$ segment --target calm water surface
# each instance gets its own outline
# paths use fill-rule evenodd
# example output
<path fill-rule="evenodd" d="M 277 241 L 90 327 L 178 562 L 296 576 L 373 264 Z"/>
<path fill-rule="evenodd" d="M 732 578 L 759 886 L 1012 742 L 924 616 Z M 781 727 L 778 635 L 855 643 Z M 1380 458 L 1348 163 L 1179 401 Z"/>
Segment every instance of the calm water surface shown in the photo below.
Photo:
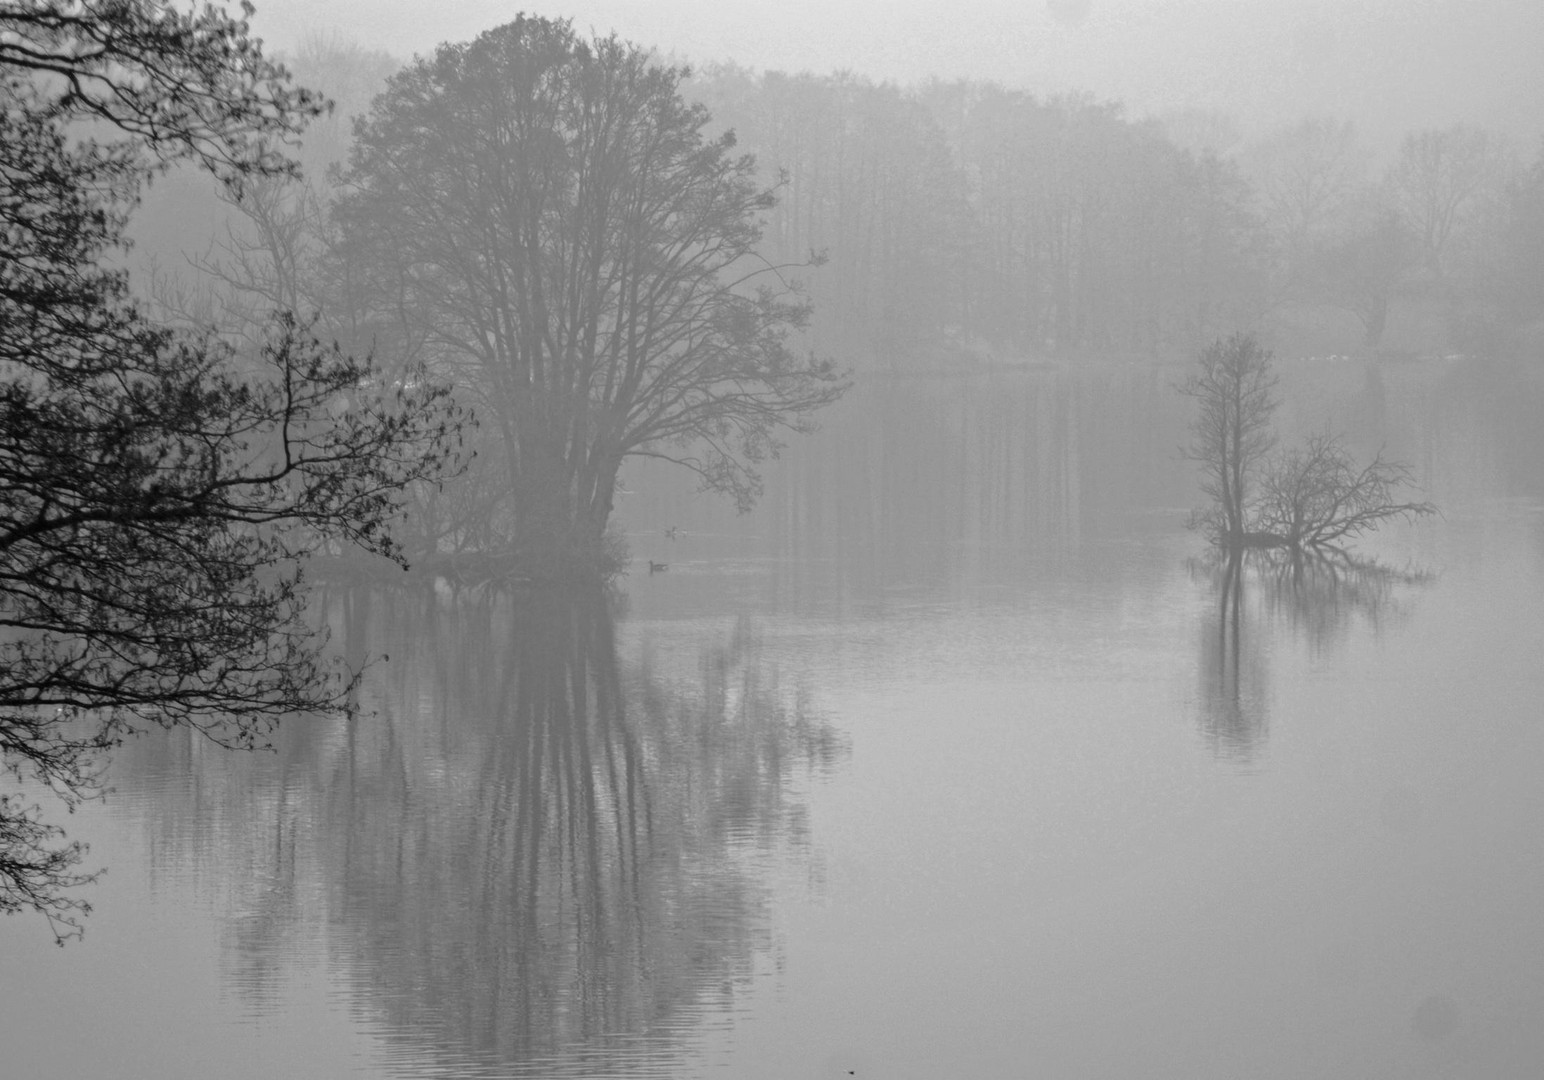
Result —
<path fill-rule="evenodd" d="M 625 510 L 638 563 L 617 597 L 496 598 L 479 592 L 334 590 L 323 598 L 337 644 L 356 660 L 384 654 L 363 685 L 359 721 L 291 723 L 274 755 L 232 756 L 178 734 L 136 742 L 114 764 L 118 794 L 68 822 L 107 867 L 85 940 L 59 951 L 33 919 L 0 923 L 0 1075 L 24 1077 L 875 1077 L 1533 1077 L 1544 1060 L 1544 664 L 1544 516 L 1535 425 L 1504 379 L 1480 370 L 1369 375 L 1359 368 L 1298 375 L 1285 426 L 1345 425 L 1410 462 L 1447 517 L 1363 545 L 1379 565 L 1211 566 L 1181 524 L 1192 482 L 1173 452 L 1184 422 L 1161 377 L 876 382 L 772 478 L 763 508 L 736 522 L 643 474 Z"/>

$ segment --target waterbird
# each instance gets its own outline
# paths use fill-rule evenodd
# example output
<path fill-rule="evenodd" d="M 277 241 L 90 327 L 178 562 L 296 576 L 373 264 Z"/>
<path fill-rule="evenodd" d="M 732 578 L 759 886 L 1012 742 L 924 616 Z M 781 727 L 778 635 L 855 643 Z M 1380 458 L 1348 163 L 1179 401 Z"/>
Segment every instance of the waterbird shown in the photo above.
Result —
<path fill-rule="evenodd" d="M 678 527 L 673 525 L 665 530 L 665 534 L 668 539 L 673 540 L 677 538 L 678 532 Z"/>
<path fill-rule="evenodd" d="M 651 574 L 668 570 L 668 564 L 649 560 L 649 571 Z"/>

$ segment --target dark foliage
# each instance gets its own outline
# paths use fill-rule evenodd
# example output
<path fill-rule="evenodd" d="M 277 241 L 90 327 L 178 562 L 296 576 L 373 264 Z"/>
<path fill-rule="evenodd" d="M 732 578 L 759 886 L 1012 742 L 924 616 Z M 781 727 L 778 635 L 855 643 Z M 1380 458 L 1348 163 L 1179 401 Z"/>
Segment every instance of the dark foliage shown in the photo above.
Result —
<path fill-rule="evenodd" d="M 23 791 L 0 800 L 0 911 L 36 910 L 47 915 L 59 940 L 78 929 L 81 845 L 64 843 L 27 792 L 49 790 L 71 807 L 100 792 L 104 750 L 151 725 L 190 725 L 226 746 L 254 747 L 284 712 L 343 707 L 349 678 L 320 658 L 321 637 L 306 623 L 301 559 L 323 543 L 352 542 L 384 556 L 398 554 L 388 530 L 403 483 L 439 475 L 453 451 L 459 419 L 428 384 L 401 384 L 389 393 L 370 393 L 371 367 L 315 340 L 291 315 L 276 315 L 258 347 L 242 353 L 213 334 L 178 333 L 150 322 L 131 299 L 124 274 L 103 267 L 123 246 L 122 229 L 143 183 L 170 162 L 192 159 L 232 186 L 292 170 L 282 145 L 323 107 L 313 95 L 285 84 L 285 71 L 263 58 L 244 21 L 210 8 L 187 15 L 150 0 L 10 1 L 0 3 L 0 637 L 0 756 Z"/>

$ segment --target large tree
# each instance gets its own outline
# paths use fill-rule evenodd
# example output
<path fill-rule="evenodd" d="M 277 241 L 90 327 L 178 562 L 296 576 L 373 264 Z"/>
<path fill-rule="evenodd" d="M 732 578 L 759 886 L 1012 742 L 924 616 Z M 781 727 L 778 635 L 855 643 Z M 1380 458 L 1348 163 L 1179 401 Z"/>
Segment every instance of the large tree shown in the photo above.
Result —
<path fill-rule="evenodd" d="M 706 136 L 707 112 L 680 97 L 683 70 L 656 65 L 643 50 L 612 37 L 582 40 L 567 23 L 523 16 L 466 44 L 447 45 L 396 75 L 357 128 L 346 193 L 336 208 L 343 232 L 377 270 L 383 312 L 407 312 L 423 329 L 430 358 L 480 387 L 501 437 L 519 548 L 538 563 L 556 556 L 565 570 L 599 553 L 622 460 L 631 454 L 667 458 L 698 472 L 706 487 L 729 492 L 744 507 L 759 490 L 755 463 L 775 448 L 778 429 L 799 429 L 842 390 L 829 365 L 794 351 L 787 336 L 805 320 L 807 308 L 776 268 L 759 257 L 760 219 L 774 197 L 755 182 L 752 158 L 735 154 L 733 135 Z"/>
<path fill-rule="evenodd" d="M 315 340 L 293 316 L 279 312 L 257 345 L 240 350 L 212 332 L 179 332 L 151 322 L 132 299 L 126 275 L 107 266 L 122 251 L 124 224 L 148 178 L 180 161 L 195 161 L 233 188 L 294 171 L 285 146 L 323 106 L 263 56 L 244 19 L 213 8 L 188 12 L 154 0 L 0 0 L 0 759 L 20 788 L 0 796 L 0 912 L 40 910 L 61 937 L 77 927 L 80 847 L 46 821 L 36 798 L 49 789 L 71 806 L 98 792 L 104 753 L 127 736 L 153 725 L 188 725 L 227 745 L 250 746 L 285 712 L 343 707 L 348 675 L 321 658 L 322 637 L 306 621 L 301 559 L 321 543 L 342 540 L 388 556 L 397 551 L 388 531 L 405 482 L 436 475 L 453 448 L 457 420 L 427 384 L 372 395 L 371 367 Z"/>

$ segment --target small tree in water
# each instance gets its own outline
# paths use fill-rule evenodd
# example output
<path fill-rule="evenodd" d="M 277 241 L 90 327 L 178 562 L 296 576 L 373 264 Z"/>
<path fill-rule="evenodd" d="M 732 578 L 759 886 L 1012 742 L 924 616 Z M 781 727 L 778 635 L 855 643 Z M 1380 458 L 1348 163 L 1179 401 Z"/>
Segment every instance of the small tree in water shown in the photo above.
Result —
<path fill-rule="evenodd" d="M 1210 506 L 1195 512 L 1190 526 L 1204 530 L 1216 544 L 1235 546 L 1244 544 L 1255 479 L 1275 440 L 1269 423 L 1278 403 L 1271 366 L 1272 356 L 1250 335 L 1239 333 L 1212 343 L 1200 357 L 1200 369 L 1179 385 L 1180 392 L 1196 400 L 1200 411 L 1191 426 L 1192 440 L 1185 453 L 1201 465 L 1202 491 L 1210 500 Z"/>
<path fill-rule="evenodd" d="M 1426 501 L 1399 501 L 1398 493 L 1412 481 L 1407 466 L 1375 456 L 1371 463 L 1359 467 L 1339 438 L 1325 433 L 1310 438 L 1306 445 L 1271 457 L 1275 439 L 1269 422 L 1278 404 L 1271 354 L 1250 335 L 1238 334 L 1211 344 L 1201 357 L 1199 370 L 1178 387 L 1200 404 L 1186 455 L 1201 465 L 1202 487 L 1211 504 L 1194 512 L 1190 526 L 1206 531 L 1213 543 L 1228 548 L 1261 547 L 1298 550 L 1331 548 L 1393 518 L 1413 519 L 1436 513 L 1436 507 Z"/>

